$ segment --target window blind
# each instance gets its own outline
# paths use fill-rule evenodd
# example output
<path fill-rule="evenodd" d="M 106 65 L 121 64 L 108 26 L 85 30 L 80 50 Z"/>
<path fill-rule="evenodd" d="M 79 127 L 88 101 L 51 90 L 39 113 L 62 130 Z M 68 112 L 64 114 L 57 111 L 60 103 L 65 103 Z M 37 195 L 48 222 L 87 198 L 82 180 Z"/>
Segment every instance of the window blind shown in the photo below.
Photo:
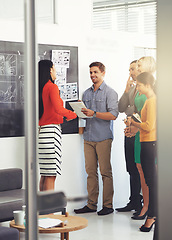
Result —
<path fill-rule="evenodd" d="M 92 25 L 94 29 L 104 29 L 117 31 L 121 31 L 146 34 L 151 34 L 156 35 L 156 23 L 157 9 L 157 5 L 155 0 L 141 1 L 136 1 L 132 0 L 128 1 L 124 0 L 111 0 L 107 1 L 93 0 L 93 20 Z"/>

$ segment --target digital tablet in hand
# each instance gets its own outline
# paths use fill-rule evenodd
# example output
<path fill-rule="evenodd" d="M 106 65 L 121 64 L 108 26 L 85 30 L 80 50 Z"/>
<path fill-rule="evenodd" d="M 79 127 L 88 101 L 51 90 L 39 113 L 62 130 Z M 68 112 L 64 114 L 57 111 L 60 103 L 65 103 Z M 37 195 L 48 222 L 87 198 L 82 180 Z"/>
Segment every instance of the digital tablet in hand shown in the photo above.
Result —
<path fill-rule="evenodd" d="M 135 122 L 137 122 L 142 123 L 142 122 L 138 113 L 133 113 L 132 118 Z"/>
<path fill-rule="evenodd" d="M 70 105 L 74 111 L 77 115 L 78 117 L 83 118 L 91 118 L 87 116 L 81 111 L 82 108 L 86 108 L 85 104 L 81 101 L 77 101 L 79 102 L 69 102 Z"/>

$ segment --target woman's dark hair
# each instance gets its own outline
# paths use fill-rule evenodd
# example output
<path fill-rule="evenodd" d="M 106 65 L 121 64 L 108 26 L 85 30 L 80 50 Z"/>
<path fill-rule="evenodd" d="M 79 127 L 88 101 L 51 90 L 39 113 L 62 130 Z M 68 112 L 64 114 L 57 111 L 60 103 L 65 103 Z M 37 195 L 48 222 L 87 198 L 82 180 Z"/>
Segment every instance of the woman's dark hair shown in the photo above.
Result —
<path fill-rule="evenodd" d="M 53 62 L 50 60 L 41 60 L 40 62 L 39 60 L 38 67 L 38 71 L 39 75 L 38 80 L 39 78 L 39 119 L 41 118 L 44 110 L 43 104 L 42 95 L 43 88 L 48 81 L 51 80 L 53 82 L 50 74 L 50 70 L 53 66 Z"/>
<path fill-rule="evenodd" d="M 155 79 L 151 73 L 147 72 L 142 72 L 144 73 L 139 74 L 136 79 L 137 79 L 137 81 L 145 85 L 147 85 L 147 84 L 151 86 L 151 87 L 154 91 L 155 93 Z"/>

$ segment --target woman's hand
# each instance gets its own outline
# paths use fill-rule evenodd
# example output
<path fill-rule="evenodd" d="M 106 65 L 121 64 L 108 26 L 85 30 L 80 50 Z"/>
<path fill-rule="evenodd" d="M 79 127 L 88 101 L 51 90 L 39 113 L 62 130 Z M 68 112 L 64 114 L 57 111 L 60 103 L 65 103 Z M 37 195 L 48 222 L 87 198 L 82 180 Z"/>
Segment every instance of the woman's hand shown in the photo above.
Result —
<path fill-rule="evenodd" d="M 130 131 L 133 136 L 137 135 L 136 134 L 139 130 L 140 129 L 132 125 L 130 127 Z"/>
<path fill-rule="evenodd" d="M 139 130 L 140 129 L 136 127 L 132 125 L 132 126 L 127 127 L 124 129 L 124 133 L 126 137 L 132 137 L 136 135 L 136 134 Z"/>
<path fill-rule="evenodd" d="M 141 123 L 137 122 L 132 119 L 131 120 L 131 125 L 137 128 L 141 128 Z"/>
<path fill-rule="evenodd" d="M 74 119 L 66 119 L 67 123 L 68 122 L 72 120 Z"/>

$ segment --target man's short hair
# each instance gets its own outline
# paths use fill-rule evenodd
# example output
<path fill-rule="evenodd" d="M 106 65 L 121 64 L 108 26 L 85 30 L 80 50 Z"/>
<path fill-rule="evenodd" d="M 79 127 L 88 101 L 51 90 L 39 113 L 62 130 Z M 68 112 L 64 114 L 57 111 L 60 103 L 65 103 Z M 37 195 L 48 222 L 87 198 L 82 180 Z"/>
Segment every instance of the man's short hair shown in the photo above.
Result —
<path fill-rule="evenodd" d="M 134 63 L 137 63 L 137 60 L 135 60 L 131 62 L 130 65 Z"/>
<path fill-rule="evenodd" d="M 95 66 L 99 68 L 101 72 L 105 72 L 105 68 L 104 64 L 103 64 L 100 62 L 94 62 L 90 64 L 89 67 L 92 68 L 90 67 L 95 67 Z"/>

